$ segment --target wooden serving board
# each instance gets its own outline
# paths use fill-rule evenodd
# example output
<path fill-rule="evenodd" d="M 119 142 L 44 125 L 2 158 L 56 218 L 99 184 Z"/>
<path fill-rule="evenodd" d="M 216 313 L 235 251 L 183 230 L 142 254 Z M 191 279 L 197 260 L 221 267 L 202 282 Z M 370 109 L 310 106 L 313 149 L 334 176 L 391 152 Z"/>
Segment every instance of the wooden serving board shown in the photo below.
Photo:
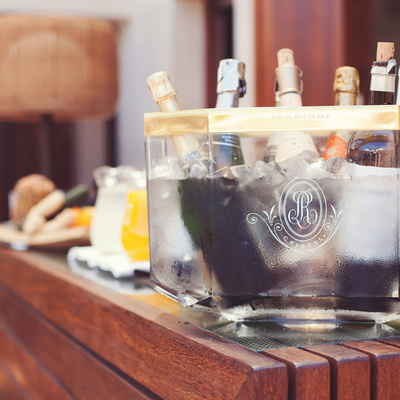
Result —
<path fill-rule="evenodd" d="M 73 246 L 84 246 L 90 244 L 89 231 L 86 227 L 76 227 L 64 228 L 53 232 L 39 233 L 31 235 L 18 230 L 9 223 L 0 224 L 0 242 L 7 244 L 14 248 L 21 249 L 36 248 L 67 249 Z"/>

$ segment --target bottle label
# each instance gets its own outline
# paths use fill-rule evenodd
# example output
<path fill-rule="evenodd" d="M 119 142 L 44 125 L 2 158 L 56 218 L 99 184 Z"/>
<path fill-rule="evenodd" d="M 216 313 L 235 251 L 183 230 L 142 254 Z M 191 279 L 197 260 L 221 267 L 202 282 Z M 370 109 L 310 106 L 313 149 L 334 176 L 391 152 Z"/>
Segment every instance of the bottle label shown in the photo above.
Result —
<path fill-rule="evenodd" d="M 221 134 L 213 140 L 213 144 L 230 146 L 240 149 L 240 139 L 238 135 L 228 134 Z"/>
<path fill-rule="evenodd" d="M 222 134 L 215 137 L 213 141 L 213 146 L 214 160 L 218 168 L 227 167 L 231 166 L 236 165 L 244 164 L 244 160 L 240 144 L 240 139 L 238 135 L 230 134 Z"/>
<path fill-rule="evenodd" d="M 280 132 L 274 132 L 269 136 L 268 141 L 263 156 L 263 162 L 268 163 L 272 161 L 275 161 L 278 147 L 279 144 Z"/>
<path fill-rule="evenodd" d="M 370 91 L 387 92 L 394 92 L 395 90 L 395 75 L 380 75 L 372 74 L 371 76 Z"/>
<path fill-rule="evenodd" d="M 280 163 L 285 161 L 291 158 L 304 152 L 307 152 L 315 155 L 315 158 L 318 158 L 319 156 L 314 143 L 311 136 L 304 132 L 284 132 L 280 134 L 279 143 L 276 156 L 276 162 Z"/>
<path fill-rule="evenodd" d="M 188 153 L 181 155 L 180 160 L 183 167 L 186 167 L 190 165 L 197 160 L 205 162 L 206 158 L 198 149 L 194 149 Z"/>
<path fill-rule="evenodd" d="M 352 212 L 346 213 L 342 210 L 337 209 L 334 204 L 329 203 L 321 187 L 314 180 L 303 177 L 293 179 L 286 185 L 281 194 L 278 206 L 274 205 L 268 210 L 263 210 L 259 213 L 249 213 L 246 217 L 247 222 L 254 225 L 259 222 L 264 223 L 271 234 L 280 244 L 289 249 L 304 253 L 314 251 L 328 243 L 336 233 L 343 220 L 348 219 L 354 223 L 360 221 L 360 214 L 357 212 Z"/>

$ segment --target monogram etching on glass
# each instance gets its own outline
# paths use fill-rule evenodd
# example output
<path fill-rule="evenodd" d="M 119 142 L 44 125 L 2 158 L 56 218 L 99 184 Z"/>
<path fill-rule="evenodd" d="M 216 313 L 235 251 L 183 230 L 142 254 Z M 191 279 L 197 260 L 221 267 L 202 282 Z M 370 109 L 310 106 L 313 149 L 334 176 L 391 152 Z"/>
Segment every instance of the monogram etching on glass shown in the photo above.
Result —
<path fill-rule="evenodd" d="M 260 221 L 264 222 L 275 239 L 284 246 L 290 249 L 304 252 L 308 251 L 312 251 L 324 245 L 330 241 L 337 231 L 342 222 L 346 219 L 353 223 L 357 222 L 360 218 L 359 213 L 355 212 L 346 213 L 342 210 L 338 211 L 332 204 L 328 204 L 324 193 L 322 189 L 314 180 L 307 178 L 295 178 L 286 185 L 280 196 L 278 207 L 274 204 L 269 211 L 262 211 L 261 215 L 257 213 L 249 213 L 246 218 L 248 223 L 255 224 Z"/>

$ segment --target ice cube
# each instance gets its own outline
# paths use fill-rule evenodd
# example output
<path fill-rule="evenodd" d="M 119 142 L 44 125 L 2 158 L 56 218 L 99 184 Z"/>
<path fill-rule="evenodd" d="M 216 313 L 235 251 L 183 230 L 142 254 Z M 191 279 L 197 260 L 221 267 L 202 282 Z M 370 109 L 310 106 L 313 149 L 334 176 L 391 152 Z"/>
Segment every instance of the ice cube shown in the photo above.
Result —
<path fill-rule="evenodd" d="M 283 169 L 285 173 L 288 178 L 292 179 L 296 177 L 310 177 L 311 173 L 310 172 L 310 164 L 306 160 L 298 156 L 294 156 L 296 157 L 292 157 L 284 162 L 280 163 L 281 168 Z"/>
<path fill-rule="evenodd" d="M 208 169 L 204 162 L 200 160 L 193 160 L 193 161 L 190 165 L 190 172 L 189 174 L 190 178 L 194 178 L 201 179 L 208 175 Z"/>
<path fill-rule="evenodd" d="M 220 177 L 224 177 L 228 172 L 229 168 L 228 167 L 224 167 L 220 169 L 207 175 L 207 178 L 211 178 L 212 179 Z"/>
<path fill-rule="evenodd" d="M 332 157 L 326 161 L 325 165 L 325 169 L 329 172 L 331 178 L 338 179 L 351 179 L 351 167 L 355 164 L 348 163 L 345 158 L 337 156 L 338 157 Z"/>
<path fill-rule="evenodd" d="M 224 177 L 228 179 L 234 179 L 238 180 L 240 184 L 245 185 L 250 182 L 253 178 L 251 169 L 248 165 L 244 164 L 239 164 L 241 165 L 232 166 L 225 172 Z"/>
<path fill-rule="evenodd" d="M 339 174 L 342 169 L 347 166 L 347 162 L 343 157 L 337 156 L 328 159 L 325 163 L 325 169 L 330 172 L 334 174 Z"/>
<path fill-rule="evenodd" d="M 151 178 L 154 179 L 156 178 L 181 180 L 187 178 L 187 172 L 184 170 L 182 168 L 178 158 L 176 157 L 171 156 L 158 160 L 154 160 L 151 171 Z"/>
<path fill-rule="evenodd" d="M 277 187 L 281 185 L 288 180 L 287 176 L 285 172 L 277 162 L 273 161 L 267 164 L 266 164 L 263 170 L 265 175 L 267 178 L 270 186 L 273 188 Z"/>
<path fill-rule="evenodd" d="M 310 163 L 309 170 L 310 175 L 309 177 L 313 179 L 322 179 L 331 177 L 331 175 L 325 168 L 325 161 L 323 158 L 319 158 L 315 160 L 314 160 Z"/>
<path fill-rule="evenodd" d="M 263 161 L 261 160 L 257 160 L 254 165 L 253 169 L 252 170 L 252 174 L 254 179 L 258 179 L 263 178 L 266 174 L 266 168 L 267 164 Z"/>

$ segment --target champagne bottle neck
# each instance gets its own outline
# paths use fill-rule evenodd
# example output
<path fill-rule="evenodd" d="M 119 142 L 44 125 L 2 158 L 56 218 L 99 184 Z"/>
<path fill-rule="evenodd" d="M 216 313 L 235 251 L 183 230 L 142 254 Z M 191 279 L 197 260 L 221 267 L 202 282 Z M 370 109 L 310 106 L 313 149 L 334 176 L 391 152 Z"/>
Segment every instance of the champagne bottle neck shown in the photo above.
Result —
<path fill-rule="evenodd" d="M 222 92 L 218 94 L 216 104 L 216 108 L 234 108 L 238 107 L 240 94 L 238 89 L 237 91 L 232 91 Z"/>
<path fill-rule="evenodd" d="M 280 106 L 288 107 L 293 106 L 302 106 L 302 99 L 301 95 L 302 91 L 302 71 L 295 65 L 286 64 L 277 67 L 275 71 L 276 73 L 276 99 L 279 98 L 279 102 Z"/>
<path fill-rule="evenodd" d="M 374 62 L 372 66 L 371 72 L 370 95 L 370 105 L 390 104 L 394 104 L 394 97 L 396 78 L 396 61 L 393 59 L 391 59 L 387 62 Z"/>
<path fill-rule="evenodd" d="M 342 91 L 340 92 L 336 92 L 335 95 L 335 105 L 338 106 L 351 106 L 356 105 L 357 94 L 352 92 L 346 92 Z"/>
<path fill-rule="evenodd" d="M 289 92 L 281 95 L 280 94 L 280 98 L 279 105 L 282 107 L 289 107 L 293 106 L 294 107 L 298 107 L 302 106 L 302 98 L 300 94 L 296 92 Z"/>
<path fill-rule="evenodd" d="M 158 104 L 161 112 L 169 112 L 180 111 L 181 109 L 176 96 L 176 91 L 172 86 L 168 75 L 165 71 L 160 71 L 148 77 L 147 82 L 148 87 L 153 96 L 153 100 Z M 195 136 L 196 135 L 173 135 L 171 138 L 176 153 L 179 158 L 183 168 L 187 168 L 190 164 L 196 160 L 204 161 L 206 158 L 199 148 L 199 144 Z"/>
<path fill-rule="evenodd" d="M 161 112 L 167 112 L 178 111 L 182 110 L 177 99 L 175 95 L 170 95 L 172 96 L 165 97 L 161 100 L 157 101 Z"/>
<path fill-rule="evenodd" d="M 355 105 L 357 97 L 359 93 L 359 74 L 356 68 L 349 66 L 341 66 L 336 69 L 333 87 L 335 98 L 335 106 L 348 106 Z"/>

